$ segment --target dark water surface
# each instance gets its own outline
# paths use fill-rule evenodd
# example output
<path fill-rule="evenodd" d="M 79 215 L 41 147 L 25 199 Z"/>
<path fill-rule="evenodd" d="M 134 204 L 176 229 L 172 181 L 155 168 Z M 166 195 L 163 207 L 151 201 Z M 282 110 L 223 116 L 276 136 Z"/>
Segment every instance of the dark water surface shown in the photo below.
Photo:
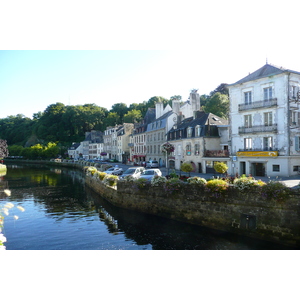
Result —
<path fill-rule="evenodd" d="M 11 196 L 6 198 L 2 192 L 0 198 L 1 204 L 7 201 L 11 202 L 15 205 L 10 215 L 5 218 L 4 233 L 7 239 L 6 246 L 7 250 L 136 250 L 182 250 L 187 249 L 220 250 L 289 249 L 288 247 L 242 237 L 149 215 L 114 207 L 84 185 L 84 178 L 82 172 L 71 169 L 61 169 L 49 168 L 37 165 L 8 165 L 6 174 L 0 183 L 0 190 L 7 187 L 11 192 Z M 16 209 L 17 204 L 23 206 L 26 210 L 22 213 Z M 18 221 L 13 218 L 14 214 L 19 216 Z"/>

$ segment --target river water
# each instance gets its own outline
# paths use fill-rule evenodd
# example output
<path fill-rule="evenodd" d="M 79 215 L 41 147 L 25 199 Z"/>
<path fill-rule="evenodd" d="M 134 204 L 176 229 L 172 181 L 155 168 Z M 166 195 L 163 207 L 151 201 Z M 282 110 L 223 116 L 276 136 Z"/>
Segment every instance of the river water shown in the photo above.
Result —
<path fill-rule="evenodd" d="M 115 207 L 85 186 L 82 172 L 78 170 L 68 169 L 51 168 L 39 165 L 21 165 L 7 164 L 7 174 L 0 180 L 0 190 L 7 189 L 11 191 L 10 197 L 0 192 L 0 205 L 10 201 L 15 205 L 5 219 L 3 231 L 7 239 L 5 245 L 7 250 L 157 250 L 190 250 L 194 249 L 201 250 L 256 250 L 289 249 L 288 247 L 243 237 L 171 220 Z M 16 206 L 21 205 L 25 210 L 24 212 L 19 211 Z M 13 215 L 20 217 L 16 221 Z"/>

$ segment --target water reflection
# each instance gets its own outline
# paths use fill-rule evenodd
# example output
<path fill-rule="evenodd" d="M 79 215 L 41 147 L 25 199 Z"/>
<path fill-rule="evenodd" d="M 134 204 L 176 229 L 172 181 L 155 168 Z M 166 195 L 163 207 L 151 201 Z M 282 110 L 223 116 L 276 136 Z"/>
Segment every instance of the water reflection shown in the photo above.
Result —
<path fill-rule="evenodd" d="M 0 183 L 6 185 L 12 192 L 9 201 L 21 204 L 26 207 L 26 212 L 18 221 L 18 226 L 14 228 L 12 223 L 5 224 L 8 238 L 7 249 L 155 249 L 159 250 L 192 249 L 214 250 L 221 249 L 289 249 L 289 248 L 229 234 L 146 214 L 115 207 L 84 185 L 84 178 L 81 171 L 70 169 L 47 168 L 33 165 L 29 167 L 17 168 L 8 166 L 8 173 Z"/>

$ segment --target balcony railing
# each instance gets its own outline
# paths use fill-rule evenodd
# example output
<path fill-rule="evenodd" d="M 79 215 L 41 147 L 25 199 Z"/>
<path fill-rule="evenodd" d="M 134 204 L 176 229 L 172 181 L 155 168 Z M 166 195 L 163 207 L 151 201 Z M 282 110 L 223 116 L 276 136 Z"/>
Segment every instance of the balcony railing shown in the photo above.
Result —
<path fill-rule="evenodd" d="M 227 150 L 205 150 L 204 155 L 206 157 L 229 157 L 229 151 Z"/>
<path fill-rule="evenodd" d="M 239 132 L 239 134 L 258 133 L 269 132 L 277 132 L 277 124 L 273 124 L 271 125 L 261 125 L 249 127 L 240 127 L 238 128 Z"/>
<path fill-rule="evenodd" d="M 248 104 L 239 104 L 239 111 L 255 109 L 260 108 L 266 108 L 274 106 L 278 105 L 277 104 L 277 98 L 273 98 L 271 99 L 259 101 L 255 101 Z"/>

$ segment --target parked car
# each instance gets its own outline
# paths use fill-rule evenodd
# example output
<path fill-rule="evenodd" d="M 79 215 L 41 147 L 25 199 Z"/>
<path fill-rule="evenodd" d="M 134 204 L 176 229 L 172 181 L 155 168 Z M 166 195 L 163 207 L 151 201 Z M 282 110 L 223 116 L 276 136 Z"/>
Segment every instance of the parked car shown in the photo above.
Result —
<path fill-rule="evenodd" d="M 146 162 L 146 167 L 149 168 L 158 168 L 159 166 L 159 165 L 158 161 L 150 161 Z"/>
<path fill-rule="evenodd" d="M 153 177 L 158 176 L 162 176 L 162 172 L 158 169 L 152 169 L 150 170 L 146 170 L 141 174 L 140 178 L 144 178 L 148 180 L 149 181 L 151 181 Z"/>
<path fill-rule="evenodd" d="M 139 178 L 142 173 L 145 169 L 144 167 L 130 167 L 132 168 L 128 168 L 120 177 L 121 179 L 126 177 L 127 176 L 131 176 L 135 178 Z"/>
<path fill-rule="evenodd" d="M 112 167 L 103 172 L 105 173 L 115 175 L 122 175 L 123 173 L 123 169 L 121 168 L 116 167 Z"/>

